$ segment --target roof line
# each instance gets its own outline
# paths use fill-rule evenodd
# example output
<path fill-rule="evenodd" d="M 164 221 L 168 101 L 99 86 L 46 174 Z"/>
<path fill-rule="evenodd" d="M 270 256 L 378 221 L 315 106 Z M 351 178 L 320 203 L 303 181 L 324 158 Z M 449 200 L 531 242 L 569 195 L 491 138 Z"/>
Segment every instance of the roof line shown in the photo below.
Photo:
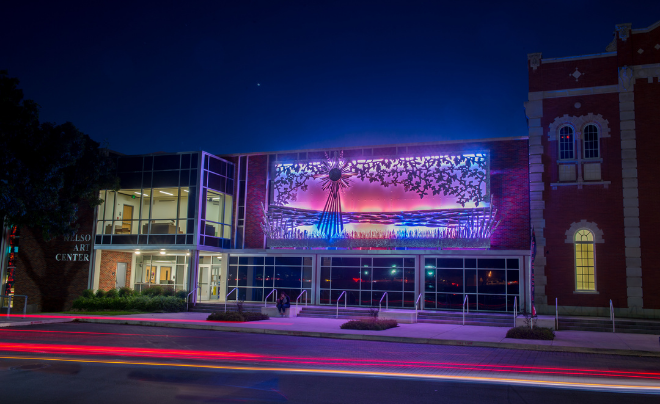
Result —
<path fill-rule="evenodd" d="M 658 21 L 651 25 L 645 28 L 637 29 L 633 29 L 631 30 L 633 34 L 646 33 L 651 31 L 659 27 L 660 27 L 660 20 L 658 20 Z"/>
<path fill-rule="evenodd" d="M 399 147 L 406 146 L 415 146 L 438 145 L 448 144 L 469 143 L 518 140 L 528 140 L 528 136 L 521 136 L 519 137 L 484 138 L 480 139 L 452 140 L 431 142 L 403 143 L 379 145 L 370 145 L 333 148 L 331 147 L 308 149 L 301 149 L 277 151 L 265 151 L 240 153 L 222 154 L 218 154 L 218 156 L 226 157 L 252 155 L 275 154 L 295 153 L 304 152 L 324 151 L 340 149 L 343 150 L 349 150 L 371 148 Z"/>
<path fill-rule="evenodd" d="M 541 61 L 543 63 L 552 63 L 561 62 L 569 60 L 574 60 L 587 59 L 607 57 L 616 56 L 617 52 L 615 51 L 613 52 L 607 52 L 592 54 L 573 56 L 564 57 L 550 58 L 542 58 Z"/>

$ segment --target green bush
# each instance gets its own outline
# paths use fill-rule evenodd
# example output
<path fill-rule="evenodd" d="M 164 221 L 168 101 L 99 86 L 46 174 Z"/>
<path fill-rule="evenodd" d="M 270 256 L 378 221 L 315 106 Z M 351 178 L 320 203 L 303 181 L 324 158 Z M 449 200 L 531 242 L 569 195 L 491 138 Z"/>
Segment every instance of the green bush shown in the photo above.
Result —
<path fill-rule="evenodd" d="M 182 299 L 186 299 L 187 297 L 188 292 L 184 290 L 179 290 L 181 291 L 177 291 L 175 294 L 176 297 Z"/>
<path fill-rule="evenodd" d="M 368 330 L 380 331 L 399 326 L 396 320 L 392 320 L 376 319 L 370 318 L 366 319 L 351 320 L 341 325 L 341 329 Z"/>
<path fill-rule="evenodd" d="M 95 294 L 95 295 L 97 298 L 101 298 L 105 297 L 106 292 L 100 289 L 98 289 Z"/>
<path fill-rule="evenodd" d="M 118 294 L 119 297 L 124 297 L 133 296 L 134 292 L 133 290 L 128 287 L 123 287 L 119 289 Z"/>
<path fill-rule="evenodd" d="M 528 339 L 545 340 L 553 340 L 555 337 L 555 333 L 551 328 L 541 327 L 537 327 L 531 328 L 524 326 L 520 326 L 518 327 L 512 328 L 507 331 L 506 338 Z"/>
<path fill-rule="evenodd" d="M 113 298 L 118 297 L 118 291 L 115 289 L 111 289 L 106 292 L 105 297 L 109 298 Z"/>
<path fill-rule="evenodd" d="M 163 288 L 159 286 L 153 286 L 146 289 L 142 290 L 142 295 L 149 296 L 157 296 L 163 294 Z"/>
<path fill-rule="evenodd" d="M 80 297 L 73 302 L 73 309 L 84 311 L 100 311 L 109 310 L 116 311 L 169 312 L 177 312 L 186 310 L 186 304 L 184 300 L 171 296 L 143 296 L 109 297 L 94 297 L 92 298 Z"/>
<path fill-rule="evenodd" d="M 87 298 L 93 298 L 94 296 L 94 291 L 91 289 L 87 289 L 82 292 L 81 296 Z"/>
<path fill-rule="evenodd" d="M 245 312 L 241 313 L 233 311 L 229 312 L 215 312 L 209 315 L 207 318 L 208 321 L 230 321 L 241 322 L 252 321 L 265 320 L 269 319 L 269 316 L 265 314 L 253 312 Z"/>
<path fill-rule="evenodd" d="M 163 288 L 162 293 L 160 293 L 164 296 L 175 296 L 175 294 L 174 289 L 170 288 Z"/>

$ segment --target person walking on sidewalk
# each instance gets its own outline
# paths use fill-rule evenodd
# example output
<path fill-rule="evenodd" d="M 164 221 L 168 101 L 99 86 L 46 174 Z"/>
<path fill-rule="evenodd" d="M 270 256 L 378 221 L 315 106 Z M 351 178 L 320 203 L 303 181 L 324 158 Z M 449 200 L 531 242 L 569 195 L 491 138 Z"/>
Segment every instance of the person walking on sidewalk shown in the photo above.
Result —
<path fill-rule="evenodd" d="M 281 317 L 285 317 L 286 309 L 290 308 L 290 300 L 289 296 L 285 293 L 281 293 L 280 297 L 277 301 L 277 307 Z"/>

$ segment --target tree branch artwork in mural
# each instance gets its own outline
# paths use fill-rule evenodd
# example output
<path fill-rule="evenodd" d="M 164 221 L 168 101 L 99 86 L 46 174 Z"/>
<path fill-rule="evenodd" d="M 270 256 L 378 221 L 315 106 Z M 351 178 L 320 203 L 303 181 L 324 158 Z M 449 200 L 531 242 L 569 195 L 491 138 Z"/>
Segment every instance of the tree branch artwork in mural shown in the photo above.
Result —
<path fill-rule="evenodd" d="M 379 184 L 384 187 L 402 185 L 407 192 L 415 192 L 422 198 L 428 195 L 456 196 L 458 203 L 465 207 L 465 203 L 474 202 L 476 206 L 487 200 L 488 156 L 484 153 L 466 155 L 418 157 L 403 157 L 392 159 L 371 159 L 347 161 L 342 164 L 343 171 L 354 173 L 353 178 Z M 276 174 L 273 183 L 275 194 L 274 204 L 283 206 L 296 199 L 298 191 L 307 191 L 308 181 L 327 173 L 326 164 L 317 162 L 285 164 L 276 165 Z"/>

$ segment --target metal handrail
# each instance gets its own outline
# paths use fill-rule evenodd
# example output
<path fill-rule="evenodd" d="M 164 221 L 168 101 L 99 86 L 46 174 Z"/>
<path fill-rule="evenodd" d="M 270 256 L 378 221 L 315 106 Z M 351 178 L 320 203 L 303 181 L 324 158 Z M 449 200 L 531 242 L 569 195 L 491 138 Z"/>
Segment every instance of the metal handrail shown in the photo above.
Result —
<path fill-rule="evenodd" d="M 307 290 L 303 290 L 296 300 L 296 306 L 298 306 L 298 301 L 303 294 L 305 294 L 306 297 L 305 302 L 305 306 L 307 306 L 308 299 Z"/>
<path fill-rule="evenodd" d="M 227 299 L 229 295 L 233 293 L 233 292 L 237 290 L 237 288 L 234 288 L 226 295 L 224 305 L 224 311 L 226 314 L 227 303 Z"/>
<path fill-rule="evenodd" d="M 610 300 L 610 318 L 612 322 L 612 325 L 613 329 L 612 331 L 614 334 L 615 330 L 615 325 L 614 310 L 611 298 Z"/>
<path fill-rule="evenodd" d="M 381 311 L 383 297 L 384 298 L 386 299 L 386 310 L 388 310 L 388 292 L 384 292 L 379 302 L 379 311 Z"/>
<path fill-rule="evenodd" d="M 190 310 L 189 309 L 189 299 L 191 295 L 195 292 L 196 292 L 196 289 L 194 289 L 189 293 L 187 294 L 186 299 L 186 305 L 187 309 L 186 311 Z"/>
<path fill-rule="evenodd" d="M 422 295 L 421 293 L 420 293 L 417 298 L 415 304 L 415 321 L 417 321 L 418 308 L 418 304 L 420 299 Z"/>
<path fill-rule="evenodd" d="M 467 305 L 467 311 L 469 315 L 469 302 L 468 295 L 465 295 L 465 297 L 463 303 L 462 312 L 463 310 L 463 327 L 465 324 L 465 315 L 466 303 Z"/>
<path fill-rule="evenodd" d="M 517 296 L 514 296 L 514 301 L 513 305 L 514 313 L 514 321 L 513 325 L 514 329 L 516 327 L 517 311 Z"/>
<path fill-rule="evenodd" d="M 340 295 L 338 299 L 337 300 L 337 307 L 336 318 L 338 318 L 339 302 L 342 296 L 344 296 L 346 293 L 346 291 L 343 291 Z M 345 301 L 345 307 L 346 309 L 347 300 L 347 296 L 346 294 Z"/>
<path fill-rule="evenodd" d="M 11 304 L 12 298 L 15 297 L 24 297 L 24 305 L 23 316 L 27 315 L 26 314 L 27 306 L 27 302 L 28 296 L 26 295 L 7 295 L 8 299 L 7 312 L 7 316 L 10 316 Z"/>
<path fill-rule="evenodd" d="M 558 298 L 556 298 L 555 305 L 556 306 L 555 309 L 555 330 L 558 330 Z"/>
<path fill-rule="evenodd" d="M 277 289 L 274 289 L 265 297 L 264 302 L 264 307 L 267 307 L 267 300 L 270 295 L 274 293 L 275 293 L 274 298 L 274 302 L 273 300 L 274 304 L 277 299 Z"/>

